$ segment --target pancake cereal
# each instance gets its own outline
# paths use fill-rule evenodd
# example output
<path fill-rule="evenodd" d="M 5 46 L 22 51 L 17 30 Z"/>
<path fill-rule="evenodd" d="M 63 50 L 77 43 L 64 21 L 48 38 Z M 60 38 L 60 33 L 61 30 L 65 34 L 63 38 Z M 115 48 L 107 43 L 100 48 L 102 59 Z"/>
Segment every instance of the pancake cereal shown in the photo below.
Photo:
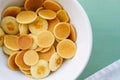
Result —
<path fill-rule="evenodd" d="M 7 54 L 8 58 L 8 66 L 11 70 L 15 71 L 19 71 L 18 70 L 26 76 L 31 78 L 38 79 L 42 79 L 48 76 L 56 71 L 61 67 L 65 60 L 72 59 L 75 55 L 77 49 L 76 44 L 77 34 L 76 36 L 76 31 L 74 27 L 70 21 L 70 18 L 68 14 L 62 5 L 60 5 L 57 1 L 53 0 L 25 0 L 24 6 L 10 6 L 3 11 L 2 13 L 1 22 L 0 27 L 1 25 L 0 32 L 0 45 L 2 48 L 4 53 Z"/>

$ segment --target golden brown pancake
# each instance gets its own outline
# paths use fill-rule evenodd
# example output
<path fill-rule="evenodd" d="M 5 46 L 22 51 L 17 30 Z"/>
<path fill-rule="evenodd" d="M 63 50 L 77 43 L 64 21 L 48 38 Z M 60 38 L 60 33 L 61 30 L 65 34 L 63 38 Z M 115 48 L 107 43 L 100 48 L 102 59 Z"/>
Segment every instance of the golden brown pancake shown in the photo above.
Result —
<path fill-rule="evenodd" d="M 4 42 L 4 36 L 5 34 L 2 28 L 0 28 L 0 46 L 2 46 Z"/>
<path fill-rule="evenodd" d="M 52 55 L 52 53 L 53 55 L 55 51 L 55 47 L 53 45 L 50 50 L 46 52 L 42 52 L 44 53 L 40 52 L 38 53 L 39 55 L 39 59 L 43 59 L 49 61 L 49 60 Z"/>
<path fill-rule="evenodd" d="M 74 43 L 76 41 L 77 37 L 75 28 L 74 28 L 72 24 L 70 27 L 70 34 L 69 39 L 71 39 Z"/>
<path fill-rule="evenodd" d="M 31 47 L 32 43 L 32 38 L 28 35 L 24 35 L 26 34 L 22 35 L 18 38 L 18 44 L 20 49 L 29 49 Z"/>
<path fill-rule="evenodd" d="M 52 44 L 53 44 L 55 39 L 53 34 L 49 31 L 43 31 L 37 35 L 37 40 L 36 38 L 38 46 L 44 48 L 46 48 L 52 46 Z"/>
<path fill-rule="evenodd" d="M 46 19 L 50 20 L 55 19 L 57 15 L 56 12 L 53 11 L 48 9 L 42 9 L 38 11 L 38 15 L 43 18 Z"/>
<path fill-rule="evenodd" d="M 60 19 L 56 18 L 52 20 L 48 20 L 48 30 L 52 32 L 53 32 L 53 30 L 55 26 L 59 21 L 59 20 Z"/>
<path fill-rule="evenodd" d="M 30 10 L 35 11 L 44 4 L 43 3 L 44 0 L 26 0 L 24 6 L 25 10 Z"/>
<path fill-rule="evenodd" d="M 44 3 L 44 8 L 49 9 L 54 11 L 58 11 L 58 10 L 62 9 L 61 5 L 56 2 L 57 1 L 50 0 L 46 0 Z"/>
<path fill-rule="evenodd" d="M 14 53 L 13 54 L 9 56 L 8 61 L 8 67 L 11 69 L 17 71 L 15 70 L 19 70 L 19 68 L 16 64 L 15 62 L 15 58 L 17 54 L 17 53 L 18 52 Z"/>
<path fill-rule="evenodd" d="M 65 22 L 60 22 L 56 24 L 54 29 L 53 30 L 54 35 L 58 40 L 62 40 L 67 38 L 70 34 L 70 24 Z"/>
<path fill-rule="evenodd" d="M 33 50 L 29 50 L 25 52 L 23 59 L 26 65 L 32 66 L 36 64 L 39 60 L 39 57 L 37 52 Z"/>
<path fill-rule="evenodd" d="M 16 6 L 12 6 L 7 8 L 2 12 L 2 18 L 6 16 L 11 16 L 16 17 L 19 12 L 21 12 L 21 8 Z"/>
<path fill-rule="evenodd" d="M 8 49 L 15 50 L 19 50 L 18 41 L 18 37 L 14 35 L 5 35 L 4 38 L 4 44 Z"/>
<path fill-rule="evenodd" d="M 16 17 L 16 21 L 19 23 L 23 24 L 27 24 L 31 23 L 35 21 L 37 17 L 37 14 L 35 12 L 31 11 L 21 11 Z"/>
<path fill-rule="evenodd" d="M 64 10 L 60 10 L 57 12 L 57 16 L 61 23 L 62 22 L 69 22 L 69 20 L 70 20 L 68 15 L 66 11 Z"/>
<path fill-rule="evenodd" d="M 26 65 L 23 60 L 24 55 L 26 51 L 24 50 L 22 51 L 21 51 L 17 54 L 15 58 L 15 62 L 20 69 L 25 70 L 30 70 L 30 66 Z"/>
<path fill-rule="evenodd" d="M 37 34 L 41 32 L 39 31 L 44 31 L 48 29 L 48 24 L 47 20 L 44 19 L 38 16 L 36 20 L 30 24 L 29 25 L 29 29 L 31 33 L 36 35 Z"/>
<path fill-rule="evenodd" d="M 67 39 L 66 39 L 62 40 L 62 41 L 58 43 L 57 48 L 57 53 L 63 58 L 67 59 L 71 58 L 75 55 L 76 51 L 76 47 L 75 43 L 71 40 Z"/>

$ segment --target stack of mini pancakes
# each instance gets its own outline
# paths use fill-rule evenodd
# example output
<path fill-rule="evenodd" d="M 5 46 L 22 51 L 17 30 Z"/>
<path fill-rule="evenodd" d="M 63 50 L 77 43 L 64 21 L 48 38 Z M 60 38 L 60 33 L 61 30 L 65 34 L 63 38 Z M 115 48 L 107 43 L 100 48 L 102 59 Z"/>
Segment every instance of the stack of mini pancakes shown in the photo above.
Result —
<path fill-rule="evenodd" d="M 0 33 L 0 46 L 2 46 L 3 50 L 3 51 L 7 56 L 8 54 L 8 65 L 10 69 L 15 71 L 19 70 L 27 76 L 31 77 L 32 78 L 44 78 L 50 74 L 50 72 L 53 72 L 59 69 L 62 64 L 64 60 L 73 58 L 76 52 L 76 45 L 75 43 L 77 38 L 75 29 L 71 23 L 70 24 L 70 19 L 67 12 L 64 9 L 59 3 L 53 0 L 26 0 L 24 4 L 24 7 L 12 6 L 9 7 L 5 9 L 2 13 Z"/>

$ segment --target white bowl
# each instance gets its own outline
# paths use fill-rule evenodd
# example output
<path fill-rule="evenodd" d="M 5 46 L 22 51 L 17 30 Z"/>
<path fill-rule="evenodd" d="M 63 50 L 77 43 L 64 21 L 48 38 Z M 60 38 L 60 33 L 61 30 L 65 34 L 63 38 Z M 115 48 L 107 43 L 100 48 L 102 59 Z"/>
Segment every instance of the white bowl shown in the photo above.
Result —
<path fill-rule="evenodd" d="M 77 50 L 76 55 L 72 59 L 65 61 L 61 67 L 55 72 L 51 74 L 46 78 L 43 79 L 46 80 L 74 80 L 81 74 L 85 67 L 88 61 L 91 54 L 92 44 L 92 32 L 90 23 L 86 14 L 82 7 L 78 2 L 77 0 L 57 0 L 64 8 L 68 13 L 70 17 L 71 21 L 71 22 L 74 26 L 76 28 L 77 34 L 77 43 L 76 41 L 77 46 Z M 0 52 L 0 80 L 35 80 L 33 79 L 32 79 L 23 75 L 22 73 L 13 71 L 8 68 L 7 63 L 7 58 L 3 53 L 1 49 Z M 3 10 L 7 7 L 12 5 L 16 5 L 19 6 L 24 4 L 22 3 L 26 0 L 0 0 L 0 14 L 1 14 Z"/>

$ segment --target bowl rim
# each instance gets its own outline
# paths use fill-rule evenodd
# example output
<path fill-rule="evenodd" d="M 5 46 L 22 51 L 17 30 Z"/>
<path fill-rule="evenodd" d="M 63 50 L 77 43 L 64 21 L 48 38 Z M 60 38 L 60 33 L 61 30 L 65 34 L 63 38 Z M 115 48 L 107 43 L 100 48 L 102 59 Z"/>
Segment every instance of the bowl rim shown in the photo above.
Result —
<path fill-rule="evenodd" d="M 90 46 L 90 47 L 89 51 L 90 49 L 89 53 L 88 58 L 85 64 L 83 69 L 82 69 L 81 73 L 78 74 L 75 80 L 78 79 L 78 78 L 83 72 L 87 66 L 91 56 L 93 47 L 93 33 L 91 23 L 87 14 L 85 10 L 81 5 L 81 4 L 78 0 L 74 0 L 77 5 L 81 8 L 81 10 L 84 15 L 85 18 L 86 16 L 86 20 L 89 26 L 89 28 L 91 40 L 90 43 L 91 41 Z"/>

